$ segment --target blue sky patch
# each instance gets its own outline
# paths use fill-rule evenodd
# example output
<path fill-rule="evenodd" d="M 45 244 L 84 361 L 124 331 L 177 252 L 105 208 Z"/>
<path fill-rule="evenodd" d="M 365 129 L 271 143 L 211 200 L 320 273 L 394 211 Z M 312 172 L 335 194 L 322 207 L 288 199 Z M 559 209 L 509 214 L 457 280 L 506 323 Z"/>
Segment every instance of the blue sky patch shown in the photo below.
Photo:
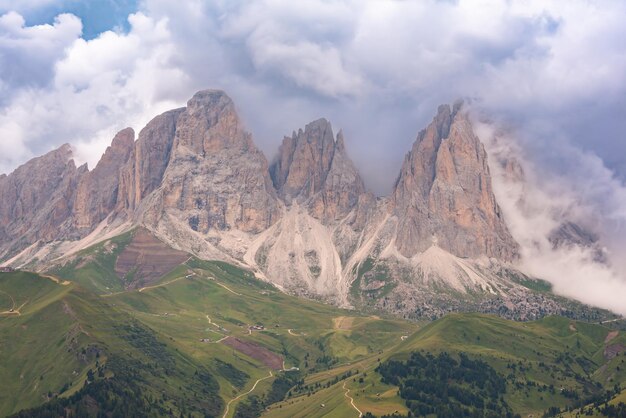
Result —
<path fill-rule="evenodd" d="M 51 23 L 54 19 L 54 17 L 62 13 L 71 13 L 79 17 L 83 23 L 83 38 L 89 40 L 94 38 L 104 31 L 120 29 L 125 32 L 129 30 L 128 15 L 137 11 L 138 7 L 138 0 L 93 0 L 89 1 L 69 0 L 64 0 L 22 13 L 28 26 L 47 23 Z"/>

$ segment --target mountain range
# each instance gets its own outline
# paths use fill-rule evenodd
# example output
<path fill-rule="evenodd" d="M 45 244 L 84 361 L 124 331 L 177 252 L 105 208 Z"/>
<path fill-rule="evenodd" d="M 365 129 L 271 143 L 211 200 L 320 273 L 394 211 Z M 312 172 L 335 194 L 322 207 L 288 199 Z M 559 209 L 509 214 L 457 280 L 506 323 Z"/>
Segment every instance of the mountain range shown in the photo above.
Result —
<path fill-rule="evenodd" d="M 326 118 L 314 121 L 284 138 L 276 156 L 270 162 L 257 147 L 239 118 L 233 101 L 221 90 L 207 90 L 196 93 L 183 108 L 172 110 L 155 117 L 136 135 L 130 127 L 119 132 L 93 170 L 75 164 L 70 144 L 28 162 L 10 174 L 0 176 L 0 264 L 42 272 L 53 271 L 89 262 L 84 250 L 97 244 L 107 245 L 123 234 L 132 233 L 124 254 L 116 263 L 116 272 L 124 288 L 137 288 L 155 282 L 188 257 L 223 261 L 248 270 L 287 293 L 317 299 L 345 307 L 385 311 L 411 318 L 438 317 L 449 311 L 481 311 L 516 319 L 532 319 L 551 314 L 594 316 L 594 310 L 551 294 L 549 284 L 526 275 L 517 267 L 520 251 L 494 194 L 489 163 L 501 164 L 509 175 L 524 175 L 513 160 L 490 162 L 466 106 L 461 101 L 439 107 L 431 123 L 421 131 L 403 161 L 390 195 L 382 197 L 370 193 L 348 153 L 342 132 L 335 133 Z M 598 240 L 595 234 L 567 220 L 551 235 L 554 245 L 594 246 Z"/>

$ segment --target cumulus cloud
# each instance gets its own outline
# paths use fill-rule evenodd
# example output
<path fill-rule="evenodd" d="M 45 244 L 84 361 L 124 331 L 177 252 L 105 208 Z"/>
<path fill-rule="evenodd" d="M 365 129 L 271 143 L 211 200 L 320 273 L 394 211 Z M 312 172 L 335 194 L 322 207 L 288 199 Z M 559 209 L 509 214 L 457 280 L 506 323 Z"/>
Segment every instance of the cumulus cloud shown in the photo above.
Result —
<path fill-rule="evenodd" d="M 21 87 L 39 87 L 47 85 L 53 76 L 53 69 L 56 62 L 62 58 L 65 49 L 81 35 L 82 27 L 81 21 L 77 17 L 70 14 L 62 14 L 56 17 L 54 23 L 34 26 L 25 26 L 25 19 L 14 11 L 0 16 L 0 81 L 2 79 L 0 104 L 7 103 L 11 98 L 11 93 Z"/>
<path fill-rule="evenodd" d="M 0 164 L 5 168 L 67 142 L 74 144 L 79 162 L 88 162 L 93 166 L 117 130 L 127 126 L 141 127 L 157 113 L 179 104 L 167 98 L 187 81 L 186 76 L 172 62 L 175 58 L 177 48 L 169 41 L 170 35 L 165 18 L 156 21 L 140 13 L 129 16 L 131 28 L 128 34 L 109 31 L 90 41 L 75 36 L 70 42 L 52 44 L 47 40 L 59 38 L 50 33 L 62 29 L 64 20 L 80 26 L 80 22 L 75 16 L 65 15 L 58 18 L 55 26 L 41 30 L 37 28 L 22 28 L 24 32 L 31 33 L 29 40 L 35 45 L 42 45 L 50 51 L 49 56 L 37 57 L 49 70 L 50 80 L 40 85 L 16 87 L 16 83 L 6 83 L 14 90 L 10 102 L 0 113 L 0 132 L 2 136 Z M 10 14 L 2 17 L 20 22 L 19 15 Z M 28 67 L 39 63 L 34 59 L 25 63 Z M 1 52 L 4 60 L 7 56 L 4 47 Z M 36 48 L 25 48 L 36 53 Z"/>
<path fill-rule="evenodd" d="M 178 11 L 163 1 L 153 0 L 146 3 L 150 14 L 169 17 L 175 34 L 185 33 L 177 40 L 188 52 L 181 64 L 197 88 L 218 84 L 232 93 L 264 149 L 272 154 L 283 134 L 306 123 L 301 114 L 311 119 L 325 115 L 346 132 L 348 145 L 358 164 L 366 168 L 375 160 L 390 168 L 400 160 L 418 131 L 431 118 L 437 105 L 461 97 L 475 97 L 494 114 L 523 126 L 530 124 L 543 135 L 548 128 L 600 155 L 613 169 L 620 169 L 626 150 L 626 142 L 618 129 L 626 124 L 614 116 L 618 109 L 626 110 L 626 47 L 618 40 L 626 38 L 626 27 L 621 23 L 626 13 L 626 3 L 598 1 L 512 2 L 505 1 L 413 2 L 391 1 L 338 1 L 308 0 L 294 4 L 282 1 L 192 3 Z M 388 170 L 388 176 L 363 169 L 367 182 L 380 194 L 388 191 L 397 170 Z M 307 104 L 296 113 L 290 108 L 303 97 Z M 290 118 L 278 129 L 274 121 L 286 114 Z M 597 139 L 601 129 L 603 138 L 619 136 L 613 140 Z M 590 123 L 581 125 L 581 112 Z M 207 69 L 198 62 L 209 64 Z"/>

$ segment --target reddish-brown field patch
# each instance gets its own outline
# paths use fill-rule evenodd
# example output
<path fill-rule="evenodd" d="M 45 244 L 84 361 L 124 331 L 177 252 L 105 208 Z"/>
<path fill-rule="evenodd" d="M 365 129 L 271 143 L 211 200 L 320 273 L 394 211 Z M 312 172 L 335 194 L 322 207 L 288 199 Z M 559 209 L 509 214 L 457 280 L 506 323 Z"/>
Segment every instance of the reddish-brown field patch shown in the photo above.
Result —
<path fill-rule="evenodd" d="M 282 357 L 260 346 L 249 341 L 242 340 L 234 337 L 229 337 L 222 342 L 225 344 L 244 354 L 261 362 L 265 365 L 275 370 L 281 370 L 283 367 L 283 361 Z"/>
<path fill-rule="evenodd" d="M 626 351 L 626 346 L 625 346 L 621 344 L 613 344 L 615 345 L 610 345 L 605 348 L 604 353 L 604 357 L 608 360 L 610 360 L 617 356 L 621 353 L 625 351 Z"/>
<path fill-rule="evenodd" d="M 138 229 L 134 234 L 132 241 L 121 253 L 118 257 L 115 266 L 115 271 L 120 278 L 128 278 L 132 281 L 128 282 L 127 288 L 134 289 L 154 283 L 178 266 L 183 263 L 189 258 L 188 254 L 171 248 L 156 238 L 148 231 L 144 229 Z"/>

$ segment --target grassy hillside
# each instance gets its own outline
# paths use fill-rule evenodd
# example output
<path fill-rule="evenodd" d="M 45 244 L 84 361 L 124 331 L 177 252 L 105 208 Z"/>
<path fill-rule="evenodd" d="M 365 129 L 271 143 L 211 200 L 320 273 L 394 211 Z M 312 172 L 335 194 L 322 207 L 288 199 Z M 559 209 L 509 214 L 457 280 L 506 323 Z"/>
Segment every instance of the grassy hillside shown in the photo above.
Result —
<path fill-rule="evenodd" d="M 0 395 L 0 415 L 5 415 L 46 402 L 46 407 L 55 408 L 60 404 L 70 403 L 75 412 L 90 407 L 96 414 L 99 407 L 92 401 L 100 396 L 122 406 L 137 394 L 141 394 L 141 409 L 130 409 L 125 412 L 157 412 L 190 410 L 219 412 L 224 402 L 217 396 L 217 383 L 202 364 L 194 362 L 189 356 L 178 352 L 161 340 L 156 332 L 107 301 L 72 284 L 63 286 L 48 279 L 30 274 L 17 273 L 0 277 L 0 289 L 8 294 L 18 287 L 28 302 L 18 315 L 4 315 L 0 323 L 0 337 L 3 360 L 0 364 L 0 378 L 4 384 Z M 27 411 L 24 416 L 35 416 L 46 411 Z M 202 398 L 195 396 L 201 390 Z M 208 398 L 211 404 L 204 404 Z"/>
<path fill-rule="evenodd" d="M 377 352 L 400 342 L 400 337 L 414 331 L 417 325 L 400 320 L 371 317 L 284 295 L 271 286 L 253 278 L 251 274 L 226 264 L 193 260 L 162 279 L 160 283 L 133 291 L 100 296 L 75 284 L 63 285 L 32 274 L 18 273 L 8 275 L 0 284 L 0 290 L 20 301 L 29 300 L 33 308 L 26 304 L 21 315 L 5 314 L 0 327 L 1 340 L 12 343 L 2 345 L 3 359 L 23 359 L 23 362 L 1 361 L 2 381 L 13 382 L 0 398 L 0 416 L 45 402 L 49 408 L 68 401 L 73 409 L 86 408 L 86 395 L 99 385 L 92 383 L 84 388 L 85 382 L 117 381 L 115 387 L 97 389 L 121 400 L 130 392 L 141 391 L 143 401 L 136 408 L 146 408 L 157 415 L 171 410 L 202 417 L 210 408 L 193 401 L 206 398 L 193 381 L 199 371 L 215 383 L 214 388 L 220 399 L 212 403 L 213 415 L 223 414 L 228 404 L 228 416 L 233 416 L 248 392 L 281 400 L 293 381 L 283 378 L 289 373 L 299 376 L 333 367 Z M 277 370 L 260 354 L 268 353 L 279 360 L 279 369 L 299 368 L 290 373 Z M 236 344 L 227 344 L 235 339 L 253 350 L 249 354 Z M 30 340 L 16 337 L 25 330 Z M 138 388 L 129 386 L 131 380 L 139 381 Z M 96 377 L 87 377 L 90 370 Z"/>
<path fill-rule="evenodd" d="M 0 278 L 0 293 L 6 296 L 0 309 L 4 311 L 0 316 L 0 379 L 3 389 L 0 393 L 0 415 L 5 415 L 33 404 L 45 401 L 48 393 L 56 393 L 67 383 L 76 380 L 74 372 L 81 373 L 90 361 L 86 358 L 80 359 L 81 350 L 87 344 L 87 339 L 72 316 L 66 300 L 73 286 L 58 285 L 51 280 L 27 273 L 1 273 Z"/>
<path fill-rule="evenodd" d="M 523 414 L 543 411 L 552 406 L 565 407 L 598 393 L 615 383 L 626 381 L 624 375 L 610 372 L 621 359 L 608 360 L 603 353 L 608 345 L 623 343 L 626 339 L 623 334 L 617 334 L 609 343 L 605 343 L 610 330 L 601 326 L 555 317 L 546 318 L 533 322 L 521 323 L 506 321 L 496 317 L 480 315 L 450 315 L 429 325 L 408 339 L 399 357 L 414 350 L 463 352 L 485 360 L 507 378 L 510 389 L 505 397 L 515 410 Z"/>
<path fill-rule="evenodd" d="M 77 283 L 86 289 L 99 294 L 106 294 L 125 290 L 123 280 L 115 273 L 115 264 L 118 256 L 131 242 L 135 231 L 130 231 L 124 234 L 93 246 L 81 251 L 64 264 L 56 267 L 51 272 L 52 274 Z"/>
<path fill-rule="evenodd" d="M 132 240 L 132 233 L 91 248 L 48 277 L 21 272 L 0 275 L 0 417 L 26 409 L 20 416 L 57 416 L 67 409 L 80 416 L 95 416 L 103 410 L 123 416 L 316 417 L 356 417 L 362 414 L 407 416 L 412 396 L 424 400 L 424 396 L 407 389 L 418 386 L 392 374 L 404 368 L 430 386 L 439 387 L 442 383 L 419 368 L 420 358 L 444 359 L 436 374 L 457 373 L 469 364 L 469 370 L 491 369 L 487 376 L 495 382 L 505 382 L 505 390 L 497 395 L 493 410 L 526 416 L 577 408 L 603 399 L 618 405 L 623 394 L 614 385 L 626 386 L 626 334 L 619 330 L 558 317 L 520 323 L 480 314 L 452 314 L 433 322 L 416 323 L 342 309 L 285 295 L 269 284 L 257 280 L 251 273 L 225 263 L 190 259 L 157 280 L 132 290 L 114 273 L 116 258 Z M 470 397 L 473 385 L 480 380 L 457 380 L 457 389 Z"/>
<path fill-rule="evenodd" d="M 406 402 L 398 394 L 398 387 L 381 382 L 381 375 L 376 372 L 377 367 L 388 360 L 407 361 L 412 353 L 449 353 L 458 360 L 461 353 L 490 365 L 506 382 L 507 388 L 503 398 L 515 414 L 540 416 L 551 407 L 562 409 L 573 407 L 591 397 L 603 394 L 617 383 L 626 384 L 624 361 L 626 357 L 623 352 L 610 360 L 605 357 L 605 348 L 626 343 L 626 336 L 619 332 L 606 342 L 611 330 L 602 326 L 573 321 L 558 317 L 550 317 L 539 321 L 520 323 L 480 314 L 452 314 L 425 326 L 397 346 L 355 363 L 327 372 L 312 374 L 305 378 L 304 389 L 283 402 L 272 406 L 266 415 L 270 417 L 307 416 L 338 416 L 322 405 L 350 405 L 348 396 L 353 397 L 355 406 L 363 413 L 369 412 L 377 416 L 395 413 L 407 414 Z M 352 406 L 343 416 L 358 416 L 357 410 Z M 351 376 L 343 378 L 351 372 Z"/>

